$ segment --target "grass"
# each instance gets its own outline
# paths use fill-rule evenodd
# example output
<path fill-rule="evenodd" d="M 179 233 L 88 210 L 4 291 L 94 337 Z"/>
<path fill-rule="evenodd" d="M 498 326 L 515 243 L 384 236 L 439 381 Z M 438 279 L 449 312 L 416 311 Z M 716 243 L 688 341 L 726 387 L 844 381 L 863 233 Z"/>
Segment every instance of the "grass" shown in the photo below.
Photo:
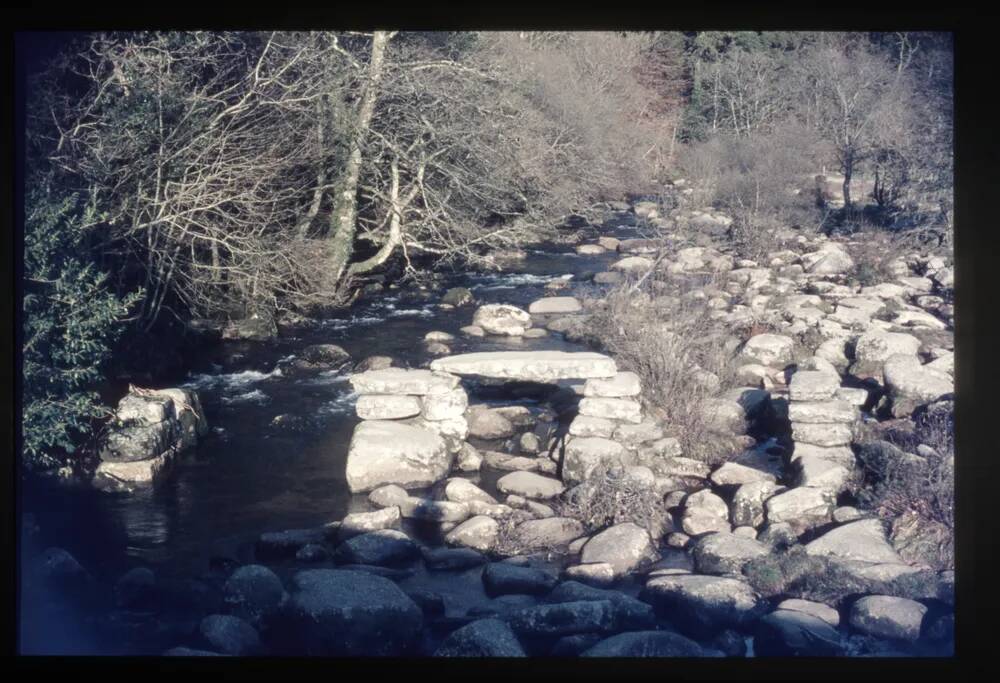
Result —
<path fill-rule="evenodd" d="M 620 466 L 599 465 L 593 469 L 585 481 L 560 503 L 560 514 L 579 520 L 592 533 L 620 523 L 632 522 L 646 529 L 654 540 L 660 538 L 669 515 L 660 496 L 650 487 L 626 475 Z"/>

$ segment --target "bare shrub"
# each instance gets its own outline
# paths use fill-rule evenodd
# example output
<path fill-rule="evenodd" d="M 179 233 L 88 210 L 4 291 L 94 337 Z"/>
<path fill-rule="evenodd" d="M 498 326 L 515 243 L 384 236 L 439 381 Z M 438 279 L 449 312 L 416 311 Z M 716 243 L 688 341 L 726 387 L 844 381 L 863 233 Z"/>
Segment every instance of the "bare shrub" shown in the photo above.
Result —
<path fill-rule="evenodd" d="M 646 529 L 654 539 L 661 537 L 668 514 L 661 498 L 653 489 L 634 478 L 627 475 L 620 466 L 599 465 L 592 470 L 587 477 L 561 505 L 561 513 L 581 521 L 591 533 L 619 523 L 632 522 Z"/>
<path fill-rule="evenodd" d="M 667 277 L 655 270 L 639 277 L 631 276 L 611 291 L 590 319 L 590 328 L 605 349 L 615 357 L 620 367 L 637 373 L 641 378 L 644 403 L 663 424 L 666 431 L 678 439 L 687 456 L 711 461 L 723 452 L 732 452 L 732 439 L 711 431 L 711 418 L 703 406 L 704 401 L 735 385 L 731 354 L 724 342 L 729 333 L 710 316 L 711 310 L 702 299 L 685 295 L 697 288 L 710 288 L 711 284 L 698 286 L 688 280 Z M 714 374 L 719 379 L 718 386 L 698 381 L 698 369 Z"/>

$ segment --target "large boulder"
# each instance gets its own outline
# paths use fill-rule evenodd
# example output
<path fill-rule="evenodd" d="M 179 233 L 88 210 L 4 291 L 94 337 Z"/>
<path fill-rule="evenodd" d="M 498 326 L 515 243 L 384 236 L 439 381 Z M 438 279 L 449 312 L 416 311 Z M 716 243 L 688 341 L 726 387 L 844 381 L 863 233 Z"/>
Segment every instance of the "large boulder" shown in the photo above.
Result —
<path fill-rule="evenodd" d="M 707 489 L 704 489 L 688 496 L 684 502 L 684 509 L 681 521 L 681 527 L 686 534 L 694 536 L 715 532 L 729 532 L 731 528 L 729 522 L 729 509 L 724 500 Z"/>
<path fill-rule="evenodd" d="M 692 549 L 692 553 L 697 571 L 706 574 L 739 574 L 744 566 L 753 559 L 769 554 L 770 548 L 752 538 L 745 538 L 731 533 L 712 533 L 698 540 Z"/>
<path fill-rule="evenodd" d="M 259 565 L 244 565 L 235 570 L 223 586 L 223 600 L 231 613 L 247 621 L 252 625 L 257 625 L 277 613 L 284 605 L 288 596 L 281 581 L 275 573 L 266 567 Z"/>
<path fill-rule="evenodd" d="M 741 356 L 767 366 L 783 366 L 792 361 L 792 350 L 794 346 L 794 340 L 790 337 L 783 335 L 765 333 L 754 336 L 747 340 L 740 352 Z"/>
<path fill-rule="evenodd" d="M 886 385 L 892 400 L 892 415 L 898 418 L 910 415 L 917 407 L 933 402 L 954 391 L 954 381 L 949 374 L 920 364 L 919 359 L 913 356 L 899 354 L 891 357 L 885 362 L 883 370 Z"/>
<path fill-rule="evenodd" d="M 834 506 L 834 497 L 827 490 L 800 486 L 774 496 L 765 502 L 767 522 L 774 524 L 787 522 L 798 535 L 808 530 L 830 522 Z"/>
<path fill-rule="evenodd" d="M 614 633 L 617 629 L 617 614 L 613 604 L 609 599 L 599 601 L 579 601 L 540 605 L 519 610 L 512 613 L 509 618 L 512 629 L 517 633 L 529 637 L 550 637 L 592 632 L 605 633 Z"/>
<path fill-rule="evenodd" d="M 506 351 L 502 352 L 484 352 L 463 354 L 436 359 L 431 362 L 431 369 L 463 376 L 475 376 L 551 383 L 561 379 L 613 378 L 617 372 L 614 360 L 606 355 L 590 352 L 536 351 Z"/>
<path fill-rule="evenodd" d="M 903 561 L 887 539 L 885 531 L 881 521 L 877 519 L 863 519 L 844 524 L 829 531 L 805 545 L 805 550 L 809 555 L 832 556 L 843 559 L 877 563 L 899 563 Z"/>
<path fill-rule="evenodd" d="M 826 243 L 819 250 L 802 255 L 801 260 L 806 272 L 813 274 L 822 275 L 840 274 L 849 271 L 854 265 L 854 261 L 844 248 L 835 243 Z"/>
<path fill-rule="evenodd" d="M 503 304 L 488 304 L 477 309 L 474 315 L 472 324 L 481 328 L 488 334 L 510 336 L 522 336 L 527 328 L 531 328 L 531 318 L 529 313 L 514 306 Z"/>
<path fill-rule="evenodd" d="M 639 598 L 648 602 L 664 614 L 669 614 L 671 619 L 680 629 L 697 636 L 710 635 L 726 628 L 739 628 L 749 623 L 759 615 L 765 604 L 746 582 L 733 578 L 691 574 L 657 575 L 647 582 Z"/>
<path fill-rule="evenodd" d="M 622 445 L 609 439 L 598 437 L 575 437 L 566 444 L 564 464 L 562 473 L 564 482 L 571 484 L 582 482 L 594 468 L 601 464 L 620 463 L 626 452 Z"/>
<path fill-rule="evenodd" d="M 454 631 L 445 638 L 433 655 L 439 657 L 522 657 L 526 656 L 522 646 L 508 624 L 498 619 L 481 619 L 470 623 Z"/>
<path fill-rule="evenodd" d="M 592 537 L 583 547 L 581 555 L 581 563 L 607 563 L 612 567 L 616 576 L 622 576 L 634 570 L 644 563 L 658 560 L 658 554 L 647 530 L 631 522 L 627 522 L 612 526 Z"/>
<path fill-rule="evenodd" d="M 843 652 L 838 631 L 827 622 L 809 613 L 793 610 L 777 609 L 759 620 L 755 625 L 754 632 L 755 653 L 761 656 L 834 656 Z"/>
<path fill-rule="evenodd" d="M 496 544 L 499 533 L 499 524 L 496 519 L 485 515 L 477 515 L 463 522 L 447 533 L 444 541 L 450 545 L 456 545 L 484 552 L 490 552 Z"/>
<path fill-rule="evenodd" d="M 494 562 L 487 565 L 483 570 L 482 577 L 486 593 L 492 597 L 512 594 L 535 595 L 543 595 L 550 592 L 557 582 L 557 578 L 539 569 L 518 566 L 503 562 Z"/>
<path fill-rule="evenodd" d="M 300 571 L 292 578 L 290 598 L 284 612 L 282 634 L 291 652 L 312 656 L 396 656 L 411 653 L 421 637 L 424 618 L 419 607 L 392 581 L 366 572 L 325 569 Z"/>
<path fill-rule="evenodd" d="M 361 422 L 355 429 L 348 451 L 346 470 L 347 483 L 351 492 L 370 491 L 385 484 L 397 484 L 406 488 L 419 488 L 431 485 L 446 476 L 449 471 L 453 457 L 448 451 L 445 441 L 437 434 L 430 430 L 386 420 L 374 420 Z"/>
<path fill-rule="evenodd" d="M 336 558 L 344 563 L 374 565 L 393 565 L 405 563 L 414 559 L 420 555 L 419 547 L 403 532 L 392 529 L 380 529 L 355 536 L 342 543 L 337 549 Z"/>
<path fill-rule="evenodd" d="M 859 599 L 852 607 L 850 615 L 850 623 L 852 627 L 869 635 L 884 638 L 913 641 L 919 638 L 924 617 L 928 608 L 919 602 L 905 598 L 881 595 L 872 595 Z"/>
<path fill-rule="evenodd" d="M 349 353 L 341 347 L 335 344 L 316 344 L 305 347 L 292 360 L 280 364 L 282 375 L 291 377 L 315 374 L 324 371 L 335 370 L 343 367 L 349 363 L 351 359 Z"/>
<path fill-rule="evenodd" d="M 882 363 L 894 355 L 901 354 L 916 356 L 921 344 L 918 338 L 910 334 L 890 332 L 882 330 L 871 330 L 861 335 L 855 343 L 854 354 L 856 360 L 860 362 L 875 363 Z"/>

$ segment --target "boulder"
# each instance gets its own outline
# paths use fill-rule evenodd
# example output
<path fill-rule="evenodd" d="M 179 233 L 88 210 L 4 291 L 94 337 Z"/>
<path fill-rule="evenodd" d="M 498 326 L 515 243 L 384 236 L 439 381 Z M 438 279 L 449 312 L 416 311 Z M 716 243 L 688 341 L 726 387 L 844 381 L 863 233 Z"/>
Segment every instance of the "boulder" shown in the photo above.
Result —
<path fill-rule="evenodd" d="M 558 581 L 555 577 L 539 569 L 518 566 L 504 562 L 494 562 L 485 566 L 482 575 L 485 590 L 489 596 L 494 597 L 501 595 L 515 594 L 532 595 L 543 595 L 549 593 Z"/>
<path fill-rule="evenodd" d="M 783 366 L 792 361 L 792 350 L 794 346 L 794 340 L 790 337 L 783 335 L 765 333 L 753 336 L 746 342 L 740 352 L 741 356 L 764 365 L 773 366 Z"/>
<path fill-rule="evenodd" d="M 608 439 L 597 437 L 576 437 L 566 443 L 565 455 L 562 474 L 564 483 L 571 484 L 582 482 L 597 465 L 620 462 L 626 452 L 623 446 L 616 442 Z"/>
<path fill-rule="evenodd" d="M 806 401 L 825 401 L 833 397 L 840 385 L 840 379 L 836 372 L 832 373 L 821 371 L 807 371 L 799 370 L 792 377 L 789 387 L 789 397 L 793 402 Z"/>
<path fill-rule="evenodd" d="M 781 609 L 777 609 L 761 618 L 755 625 L 754 630 L 755 653 L 761 656 L 835 656 L 843 653 L 838 630 L 825 621 L 805 612 Z"/>
<path fill-rule="evenodd" d="M 687 535 L 696 536 L 713 532 L 730 532 L 731 528 L 729 522 L 729 510 L 724 500 L 717 496 L 708 489 L 704 489 L 688 496 L 685 500 L 681 524 L 683 530 Z"/>
<path fill-rule="evenodd" d="M 834 243 L 827 243 L 815 252 L 802 254 L 801 261 L 807 273 L 822 275 L 840 274 L 848 271 L 854 266 L 854 262 L 850 255 L 840 246 Z"/>
<path fill-rule="evenodd" d="M 229 612 L 244 619 L 252 625 L 256 625 L 279 611 L 286 602 L 288 596 L 281 581 L 275 573 L 266 567 L 259 565 L 244 565 L 234 571 L 223 586 L 223 600 Z"/>
<path fill-rule="evenodd" d="M 849 620 L 852 627 L 866 634 L 882 638 L 913 641 L 919 638 L 924 617 L 927 612 L 927 607 L 916 601 L 904 598 L 881 595 L 871 595 L 859 599 L 852 607 Z"/>
<path fill-rule="evenodd" d="M 583 394 L 586 397 L 623 398 L 637 396 L 641 391 L 641 382 L 639 376 L 633 372 L 619 372 L 614 376 L 606 379 L 598 378 L 589 379 L 584 383 Z"/>
<path fill-rule="evenodd" d="M 463 417 L 468 406 L 468 397 L 464 389 L 458 387 L 448 392 L 425 395 L 420 400 L 422 417 L 427 420 L 436 421 L 454 419 Z"/>
<path fill-rule="evenodd" d="M 710 635 L 726 628 L 739 628 L 749 623 L 759 615 L 765 604 L 746 582 L 733 578 L 691 574 L 675 574 L 671 575 L 659 575 L 648 580 L 639 598 L 651 604 L 660 612 L 670 615 L 671 621 L 696 636 Z"/>
<path fill-rule="evenodd" d="M 592 437 L 611 438 L 617 425 L 615 421 L 606 418 L 581 415 L 577 415 L 570 424 L 568 432 L 571 436 L 578 437 Z"/>
<path fill-rule="evenodd" d="M 398 528 L 401 520 L 400 510 L 398 506 L 389 506 L 377 511 L 361 513 L 353 513 L 344 517 L 337 529 L 338 538 L 345 540 L 361 534 L 377 530 Z"/>
<path fill-rule="evenodd" d="M 849 445 L 853 439 L 853 433 L 851 425 L 843 423 L 818 423 L 792 422 L 792 436 L 794 441 L 826 448 Z"/>
<path fill-rule="evenodd" d="M 406 418 L 421 414 L 421 402 L 417 396 L 368 394 L 359 396 L 355 406 L 358 417 L 364 420 L 390 420 Z"/>
<path fill-rule="evenodd" d="M 765 481 L 774 483 L 777 477 L 767 472 L 733 462 L 727 462 L 715 470 L 710 476 L 710 480 L 717 486 L 740 485 L 757 482 Z"/>
<path fill-rule="evenodd" d="M 883 371 L 886 385 L 892 400 L 892 415 L 898 418 L 910 415 L 917 407 L 933 402 L 954 391 L 954 381 L 949 374 L 920 364 L 919 359 L 914 356 L 900 354 L 891 357 L 885 362 Z"/>
<path fill-rule="evenodd" d="M 383 566 L 404 564 L 420 556 L 419 547 L 404 533 L 394 529 L 380 529 L 355 536 L 340 544 L 336 550 L 335 557 L 342 563 L 362 564 Z"/>
<path fill-rule="evenodd" d="M 346 470 L 346 479 L 351 492 L 369 491 L 385 484 L 396 484 L 410 488 L 421 488 L 434 483 L 447 475 L 453 459 L 442 437 L 430 430 L 386 420 L 362 421 L 355 429 L 348 450 Z"/>
<path fill-rule="evenodd" d="M 900 354 L 916 356 L 921 344 L 920 340 L 912 335 L 904 333 L 896 333 L 879 330 L 872 330 L 860 335 L 855 344 L 854 356 L 857 361 L 873 363 L 882 363 L 894 355 Z"/>
<path fill-rule="evenodd" d="M 642 421 L 641 404 L 637 401 L 619 398 L 586 397 L 580 400 L 579 407 L 580 415 L 617 420 L 638 424 Z"/>
<path fill-rule="evenodd" d="M 507 623 L 498 619 L 480 619 L 458 629 L 449 634 L 434 653 L 435 657 L 525 657 L 526 655 L 516 636 Z"/>
<path fill-rule="evenodd" d="M 431 369 L 463 376 L 475 376 L 551 383 L 561 379 L 585 379 L 599 377 L 613 377 L 617 372 L 614 360 L 606 355 L 590 352 L 538 351 L 507 351 L 503 352 L 486 352 L 463 354 L 437 359 L 431 362 Z"/>
<path fill-rule="evenodd" d="M 611 271 L 619 271 L 625 273 L 633 273 L 640 274 L 651 269 L 653 265 L 653 260 L 640 256 L 629 256 L 621 259 L 610 266 Z"/>
<path fill-rule="evenodd" d="M 477 515 L 461 523 L 445 535 L 445 543 L 454 546 L 461 546 L 483 552 L 489 552 L 495 547 L 499 533 L 499 523 L 491 517 L 484 515 Z"/>
<path fill-rule="evenodd" d="M 460 503 L 466 503 L 474 500 L 492 504 L 497 502 L 495 498 L 468 480 L 459 477 L 455 477 L 448 480 L 445 486 L 444 493 L 445 497 L 450 501 Z"/>
<path fill-rule="evenodd" d="M 608 563 L 612 568 L 616 576 L 619 577 L 633 571 L 643 564 L 657 560 L 659 556 L 647 530 L 631 522 L 627 522 L 614 525 L 592 537 L 583 547 L 580 559 L 581 563 Z"/>
<path fill-rule="evenodd" d="M 531 472 L 522 471 L 520 472 L 513 472 L 502 477 L 497 482 L 497 489 L 504 493 L 519 495 L 525 498 L 547 500 L 557 497 L 565 490 L 565 486 L 557 479 L 547 477 Z"/>
<path fill-rule="evenodd" d="M 827 605 L 817 602 L 792 598 L 794 599 L 786 599 L 777 605 L 777 609 L 788 611 L 795 611 L 807 614 L 823 621 L 833 628 L 837 628 L 840 623 L 840 616 L 837 610 Z"/>
<path fill-rule="evenodd" d="M 424 369 L 410 369 L 389 367 L 377 370 L 371 370 L 350 376 L 349 380 L 354 391 L 359 394 L 423 395 L 449 392 L 458 386 L 459 379 L 453 376 Z"/>
<path fill-rule="evenodd" d="M 704 574 L 739 574 L 745 565 L 753 559 L 770 553 L 769 547 L 753 539 L 727 533 L 712 533 L 698 540 L 692 549 L 692 553 L 697 571 Z"/>
<path fill-rule="evenodd" d="M 784 487 L 778 485 L 772 480 L 760 480 L 742 484 L 735 492 L 732 502 L 731 520 L 733 525 L 740 526 L 760 527 L 765 522 L 765 513 L 764 502 L 777 493 L 784 490 Z"/>
<path fill-rule="evenodd" d="M 877 563 L 902 563 L 901 558 L 888 541 L 881 521 L 877 519 L 863 519 L 840 525 L 805 545 L 806 552 L 811 555 L 832 556 L 843 559 Z"/>
<path fill-rule="evenodd" d="M 249 623 L 237 617 L 230 615 L 216 615 L 207 615 L 199 624 L 199 634 L 208 646 L 219 653 L 235 656 L 249 656 L 260 654 L 261 645 L 258 633 Z"/>
<path fill-rule="evenodd" d="M 800 486 L 774 496 L 765 502 L 767 522 L 772 523 L 787 522 L 796 534 L 800 535 L 808 530 L 831 522 L 834 505 L 833 495 L 823 489 Z"/>
<path fill-rule="evenodd" d="M 474 299 L 472 292 L 468 288 L 462 287 L 455 287 L 447 290 L 442 298 L 441 302 L 453 306 L 460 306 L 472 303 Z"/>
<path fill-rule="evenodd" d="M 312 656 L 396 656 L 412 653 L 422 634 L 423 616 L 419 606 L 390 580 L 364 572 L 326 569 L 313 569 L 296 573 L 291 582 L 292 593 L 285 611 L 282 635 L 294 653 Z"/>
<path fill-rule="evenodd" d="M 492 409 L 477 408 L 468 410 L 468 419 L 469 435 L 476 438 L 487 440 L 503 439 L 513 436 L 516 432 L 515 426 L 501 413 Z"/>
<path fill-rule="evenodd" d="M 529 313 L 514 306 L 503 304 L 490 304 L 479 307 L 476 311 L 473 318 L 472 324 L 481 328 L 488 334 L 508 336 L 522 336 L 525 330 L 531 327 L 531 318 Z"/>
<path fill-rule="evenodd" d="M 541 605 L 515 611 L 509 617 L 510 625 L 515 632 L 526 637 L 552 637 L 583 633 L 614 633 L 617 629 L 615 606 L 608 599 L 599 601 L 580 601 Z"/>
<path fill-rule="evenodd" d="M 582 310 L 582 306 L 579 300 L 574 297 L 568 296 L 561 297 L 546 297 L 535 301 L 530 304 L 529 309 L 529 314 L 540 314 L 544 315 L 576 313 Z"/>
<path fill-rule="evenodd" d="M 676 633 L 665 631 L 640 631 L 619 634 L 603 640 L 580 654 L 581 657 L 621 658 L 644 657 L 703 657 L 712 655 L 695 642 Z"/>
<path fill-rule="evenodd" d="M 523 552 L 530 552 L 542 550 L 550 551 L 567 546 L 570 542 L 584 534 L 585 530 L 582 524 L 574 519 L 563 517 L 551 517 L 547 518 L 525 521 L 516 527 L 512 536 L 514 544 Z"/>

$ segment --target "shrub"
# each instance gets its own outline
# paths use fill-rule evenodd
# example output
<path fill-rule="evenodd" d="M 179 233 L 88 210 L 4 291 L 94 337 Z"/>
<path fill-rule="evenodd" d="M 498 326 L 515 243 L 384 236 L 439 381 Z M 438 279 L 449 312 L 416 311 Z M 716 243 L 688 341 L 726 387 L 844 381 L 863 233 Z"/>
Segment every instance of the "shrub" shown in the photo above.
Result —
<path fill-rule="evenodd" d="M 50 467 L 60 464 L 66 455 L 72 455 L 90 430 L 91 420 L 104 414 L 93 388 L 100 377 L 99 366 L 109 355 L 109 346 L 120 330 L 119 323 L 139 297 L 138 292 L 121 299 L 105 289 L 106 276 L 85 260 L 85 226 L 94 223 L 95 216 L 92 210 L 79 211 L 76 196 L 59 197 L 49 192 L 44 183 L 36 183 L 26 202 L 23 318 L 23 421 L 22 425 L 24 462 L 28 467 Z"/>
<path fill-rule="evenodd" d="M 653 488 L 627 475 L 621 467 L 599 465 L 592 470 L 586 479 L 561 504 L 561 514 L 580 520 L 591 533 L 619 523 L 632 522 L 646 529 L 655 540 L 663 535 L 664 525 L 669 516 L 664 506 L 662 498 Z"/>

